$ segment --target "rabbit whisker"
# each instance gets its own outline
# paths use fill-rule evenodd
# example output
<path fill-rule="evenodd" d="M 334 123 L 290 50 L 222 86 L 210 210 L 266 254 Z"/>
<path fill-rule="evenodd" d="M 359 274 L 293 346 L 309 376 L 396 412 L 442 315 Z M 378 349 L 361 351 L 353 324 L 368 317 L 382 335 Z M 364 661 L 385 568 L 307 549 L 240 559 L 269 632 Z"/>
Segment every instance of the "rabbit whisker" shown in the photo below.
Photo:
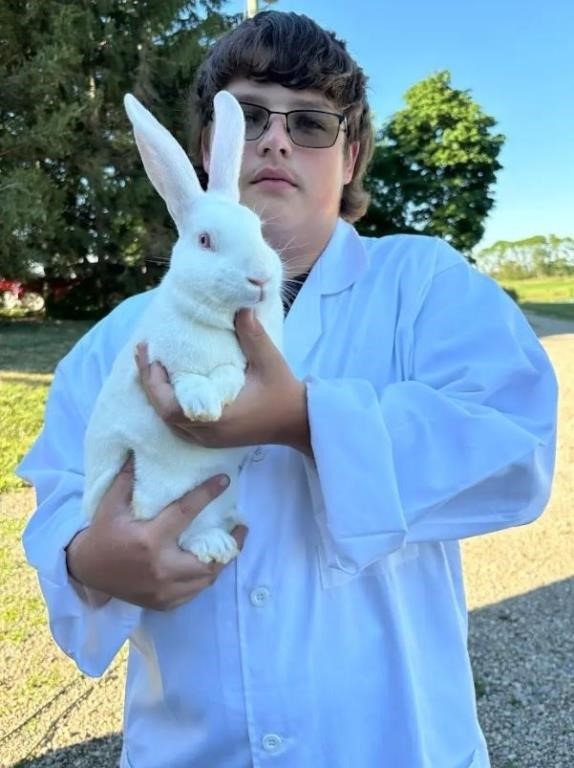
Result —
<path fill-rule="evenodd" d="M 277 249 L 280 256 L 283 256 L 287 251 L 291 250 L 295 250 L 300 251 L 310 245 L 310 241 L 304 242 L 295 242 L 296 238 L 297 237 L 293 237 L 283 246 Z"/>
<path fill-rule="evenodd" d="M 260 217 L 262 222 L 262 225 L 265 226 L 270 223 L 280 219 L 281 218 L 279 215 L 273 216 L 269 218 L 263 219 L 263 213 Z"/>

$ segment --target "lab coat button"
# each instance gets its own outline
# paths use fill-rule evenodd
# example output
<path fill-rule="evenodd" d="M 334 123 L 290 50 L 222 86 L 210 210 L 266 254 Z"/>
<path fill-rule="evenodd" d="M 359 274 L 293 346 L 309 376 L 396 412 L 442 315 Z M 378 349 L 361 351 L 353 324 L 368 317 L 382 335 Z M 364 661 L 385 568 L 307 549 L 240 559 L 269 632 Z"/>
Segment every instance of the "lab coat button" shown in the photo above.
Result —
<path fill-rule="evenodd" d="M 253 453 L 252 458 L 252 462 L 257 462 L 261 461 L 264 457 L 264 451 L 261 447 L 257 447 Z"/>
<path fill-rule="evenodd" d="M 250 596 L 250 600 L 253 605 L 258 607 L 266 603 L 269 598 L 270 594 L 269 590 L 264 587 L 257 587 L 251 591 Z"/>
<path fill-rule="evenodd" d="M 275 734 L 266 734 L 262 740 L 262 745 L 264 750 L 269 752 L 273 752 L 277 751 L 280 747 L 283 741 L 281 737 Z"/>

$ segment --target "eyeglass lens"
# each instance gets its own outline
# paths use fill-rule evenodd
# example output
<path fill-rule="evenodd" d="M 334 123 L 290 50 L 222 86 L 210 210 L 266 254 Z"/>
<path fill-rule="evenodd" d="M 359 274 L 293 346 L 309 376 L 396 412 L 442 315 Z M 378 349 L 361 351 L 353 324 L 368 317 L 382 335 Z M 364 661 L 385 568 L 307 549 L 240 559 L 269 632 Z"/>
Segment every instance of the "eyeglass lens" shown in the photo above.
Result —
<path fill-rule="evenodd" d="M 323 148 L 331 146 L 335 143 L 339 132 L 340 120 L 336 114 L 313 110 L 297 110 L 286 113 L 287 129 L 293 142 L 301 146 L 312 148 Z M 245 116 L 246 130 L 246 140 L 254 140 L 260 138 L 267 126 L 270 114 L 264 107 L 242 103 L 241 105 Z"/>

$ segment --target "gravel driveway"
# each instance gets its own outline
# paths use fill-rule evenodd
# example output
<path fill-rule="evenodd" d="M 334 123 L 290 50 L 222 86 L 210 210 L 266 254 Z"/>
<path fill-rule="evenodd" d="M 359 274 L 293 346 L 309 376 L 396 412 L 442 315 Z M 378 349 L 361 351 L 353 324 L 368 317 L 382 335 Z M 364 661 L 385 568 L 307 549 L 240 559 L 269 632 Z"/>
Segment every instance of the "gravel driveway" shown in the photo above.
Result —
<path fill-rule="evenodd" d="M 530 319 L 555 365 L 561 387 L 561 429 L 556 482 L 551 502 L 545 514 L 533 525 L 462 542 L 470 613 L 470 646 L 475 672 L 479 716 L 489 744 L 493 768 L 571 768 L 574 764 L 574 545 L 570 500 L 574 497 L 574 363 L 574 324 L 530 315 Z M 0 766 L 19 768 L 111 768 L 117 765 L 121 743 L 121 713 L 126 651 L 100 681 L 87 678 L 64 660 L 66 678 L 54 686 L 51 697 L 34 700 L 33 690 L 28 701 L 9 718 L 7 732 L 0 736 Z M 31 510 L 32 496 L 29 491 L 2 497 L 2 513 L 10 515 L 25 500 Z M 2 659 L 4 669 L 26 662 L 25 653 Z M 48 642 L 46 628 L 38 628 L 47 656 L 57 654 Z"/>

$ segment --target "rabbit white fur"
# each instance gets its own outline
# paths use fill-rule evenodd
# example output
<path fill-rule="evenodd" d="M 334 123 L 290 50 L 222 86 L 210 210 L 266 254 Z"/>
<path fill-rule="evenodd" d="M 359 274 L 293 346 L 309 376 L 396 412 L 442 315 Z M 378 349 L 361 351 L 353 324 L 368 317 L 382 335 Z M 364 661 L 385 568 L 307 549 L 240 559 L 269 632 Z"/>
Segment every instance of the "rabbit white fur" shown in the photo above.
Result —
<path fill-rule="evenodd" d="M 141 520 L 155 517 L 164 507 L 212 475 L 223 472 L 230 477 L 231 485 L 196 517 L 179 539 L 180 546 L 194 553 L 202 562 L 229 562 L 237 553 L 236 541 L 229 533 L 239 521 L 236 509 L 237 475 L 248 448 L 208 449 L 178 438 L 150 405 L 141 386 L 134 357 L 136 343 L 147 342 L 150 361 L 159 360 L 167 370 L 177 398 L 185 414 L 194 420 L 217 421 L 224 405 L 234 400 L 245 383 L 246 362 L 234 330 L 234 316 L 240 308 L 251 307 L 277 347 L 281 350 L 283 319 L 281 296 L 282 266 L 278 255 L 264 240 L 258 215 L 240 204 L 238 181 L 244 142 L 244 118 L 240 105 L 230 93 L 221 90 L 214 99 L 215 119 L 207 193 L 203 191 L 188 157 L 174 138 L 131 94 L 123 100 L 147 174 L 166 204 L 179 232 L 167 272 L 128 343 L 119 354 L 95 404 L 85 437 L 85 467 L 86 479 L 83 507 L 86 517 L 93 518 L 103 496 L 132 450 L 135 463 L 133 515 Z"/>

